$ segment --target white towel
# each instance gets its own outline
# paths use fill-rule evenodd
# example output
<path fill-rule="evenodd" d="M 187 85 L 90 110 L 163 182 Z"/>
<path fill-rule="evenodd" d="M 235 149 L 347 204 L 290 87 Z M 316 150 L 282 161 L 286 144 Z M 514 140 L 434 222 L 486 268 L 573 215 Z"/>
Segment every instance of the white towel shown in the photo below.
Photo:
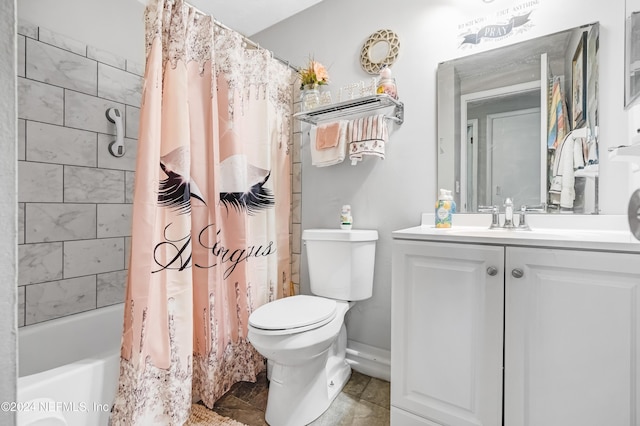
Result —
<path fill-rule="evenodd" d="M 325 167 L 341 163 L 345 159 L 346 153 L 346 134 L 348 121 L 341 119 L 338 141 L 335 147 L 326 148 L 318 150 L 316 141 L 317 131 L 317 127 L 313 125 L 310 131 L 310 145 L 312 165 L 319 167 Z"/>
<path fill-rule="evenodd" d="M 574 208 L 575 192 L 575 170 L 585 167 L 583 146 L 586 144 L 584 138 L 575 136 L 578 132 L 572 131 L 567 134 L 556 150 L 552 172 L 552 179 L 549 191 L 551 204 L 559 204 L 561 208 L 570 209 Z"/>
<path fill-rule="evenodd" d="M 388 139 L 388 128 L 384 114 L 379 114 L 361 118 L 350 121 L 347 131 L 347 137 L 349 141 L 349 157 L 353 166 L 362 160 L 364 155 L 372 155 L 384 159 L 385 157 L 385 145 Z"/>

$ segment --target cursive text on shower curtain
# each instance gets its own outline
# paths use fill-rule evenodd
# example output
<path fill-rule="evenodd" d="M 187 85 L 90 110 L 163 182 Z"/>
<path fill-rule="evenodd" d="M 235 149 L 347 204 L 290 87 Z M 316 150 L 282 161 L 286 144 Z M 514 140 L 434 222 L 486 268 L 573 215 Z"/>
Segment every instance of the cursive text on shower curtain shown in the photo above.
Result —
<path fill-rule="evenodd" d="M 198 244 L 203 248 L 210 251 L 217 261 L 210 265 L 193 264 L 198 268 L 210 268 L 218 266 L 225 268 L 223 278 L 227 279 L 241 262 L 248 262 L 250 258 L 266 257 L 276 252 L 275 244 L 272 240 L 263 245 L 255 245 L 239 248 L 224 247 L 218 237 L 213 244 L 203 240 L 209 228 L 215 229 L 215 224 L 209 224 L 202 229 L 198 236 Z M 150 273 L 157 273 L 166 270 L 175 270 L 182 271 L 191 267 L 191 237 L 190 233 L 181 238 L 169 238 L 168 231 L 173 223 L 169 223 L 164 230 L 164 240 L 156 245 L 154 249 L 154 261 L 160 268 Z M 219 236 L 222 230 L 218 229 L 215 235 Z"/>

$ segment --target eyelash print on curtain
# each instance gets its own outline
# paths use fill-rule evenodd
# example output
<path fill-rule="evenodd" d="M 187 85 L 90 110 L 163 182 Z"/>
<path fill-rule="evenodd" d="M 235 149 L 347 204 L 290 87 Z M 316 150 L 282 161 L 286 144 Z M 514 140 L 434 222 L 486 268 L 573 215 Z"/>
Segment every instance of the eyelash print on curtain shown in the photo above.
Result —
<path fill-rule="evenodd" d="M 265 186 L 272 172 L 246 163 L 246 156 L 240 155 L 233 155 L 223 161 L 220 165 L 221 183 L 220 202 L 228 210 L 232 206 L 237 212 L 252 215 L 274 206 L 275 202 L 273 192 Z M 168 178 L 159 181 L 158 206 L 171 208 L 181 214 L 187 214 L 191 212 L 191 198 L 195 198 L 206 205 L 204 198 L 195 181 L 188 176 L 188 161 L 189 151 L 187 147 L 179 147 L 161 158 L 160 167 Z"/>
<path fill-rule="evenodd" d="M 241 34 L 217 27 L 211 16 L 203 15 L 182 0 L 151 0 L 145 11 L 146 65 L 141 108 L 133 206 L 131 247 L 126 287 L 119 383 L 110 418 L 111 426 L 184 425 L 188 420 L 192 401 L 200 401 L 209 408 L 238 381 L 254 381 L 266 363 L 247 339 L 248 317 L 258 306 L 289 294 L 291 275 L 289 223 L 291 211 L 291 164 L 289 155 L 294 75 L 289 68 L 275 60 L 265 49 L 248 49 Z"/>
<path fill-rule="evenodd" d="M 187 214 L 191 212 L 191 197 L 199 200 L 206 205 L 201 192 L 195 182 L 189 175 L 188 165 L 189 149 L 183 146 L 176 149 L 161 158 L 160 167 L 167 176 L 167 178 L 159 181 L 158 198 L 158 202 L 159 206 L 171 208 L 181 214 Z"/>
<path fill-rule="evenodd" d="M 233 155 L 224 160 L 220 165 L 221 183 L 220 201 L 226 208 L 228 213 L 229 207 L 233 207 L 237 212 L 244 212 L 250 215 L 254 215 L 275 205 L 275 199 L 272 191 L 265 187 L 265 186 L 271 174 L 270 170 L 266 170 L 247 163 L 247 158 L 243 155 Z"/>

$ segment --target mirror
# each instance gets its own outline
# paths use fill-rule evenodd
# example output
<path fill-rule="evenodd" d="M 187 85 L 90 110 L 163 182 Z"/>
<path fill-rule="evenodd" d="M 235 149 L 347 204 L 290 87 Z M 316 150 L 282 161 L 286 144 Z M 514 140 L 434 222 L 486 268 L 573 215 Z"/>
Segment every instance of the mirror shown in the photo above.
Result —
<path fill-rule="evenodd" d="M 437 71 L 438 137 L 438 188 L 452 189 L 459 212 L 479 212 L 484 207 L 495 205 L 502 207 L 506 198 L 511 198 L 516 207 L 544 208 L 546 212 L 579 213 L 598 213 L 598 71 L 599 25 L 595 23 L 476 54 L 440 63 Z"/>
<path fill-rule="evenodd" d="M 640 0 L 626 0 L 625 3 L 625 89 L 625 107 L 629 107 L 636 101 L 640 94 Z"/>
<path fill-rule="evenodd" d="M 371 46 L 368 53 L 369 60 L 373 63 L 381 63 L 387 56 L 389 52 L 390 47 L 389 43 L 383 40 L 381 40 Z"/>
<path fill-rule="evenodd" d="M 363 70 L 370 74 L 378 74 L 381 68 L 385 66 L 389 67 L 393 65 L 398 57 L 400 45 L 398 35 L 394 32 L 388 29 L 383 29 L 377 31 L 369 36 L 362 47 L 360 55 L 360 62 Z"/>

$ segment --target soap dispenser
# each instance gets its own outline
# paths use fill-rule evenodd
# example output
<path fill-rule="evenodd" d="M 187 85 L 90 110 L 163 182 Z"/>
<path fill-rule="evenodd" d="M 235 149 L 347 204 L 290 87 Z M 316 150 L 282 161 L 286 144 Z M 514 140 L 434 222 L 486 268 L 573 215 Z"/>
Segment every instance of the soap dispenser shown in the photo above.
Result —
<path fill-rule="evenodd" d="M 349 230 L 352 229 L 353 218 L 351 212 L 351 206 L 349 205 L 343 205 L 341 210 L 340 221 L 340 225 L 341 229 L 345 230 Z"/>
<path fill-rule="evenodd" d="M 456 207 L 455 203 L 453 199 L 451 191 L 440 189 L 439 192 L 439 196 L 435 208 L 435 228 L 451 228 L 452 224 L 452 214 L 455 213 Z"/>

